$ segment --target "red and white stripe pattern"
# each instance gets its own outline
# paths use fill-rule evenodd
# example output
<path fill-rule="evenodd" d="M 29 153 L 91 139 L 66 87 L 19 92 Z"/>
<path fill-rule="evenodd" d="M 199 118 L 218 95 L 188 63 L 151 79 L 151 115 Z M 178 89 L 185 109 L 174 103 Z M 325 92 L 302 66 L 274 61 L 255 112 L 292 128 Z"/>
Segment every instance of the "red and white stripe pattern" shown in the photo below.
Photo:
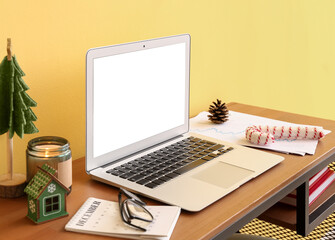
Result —
<path fill-rule="evenodd" d="M 290 140 L 297 139 L 307 139 L 316 140 L 321 139 L 324 135 L 323 128 L 319 127 L 303 126 L 276 126 L 260 125 L 258 126 L 254 125 L 250 126 L 246 129 L 246 139 L 255 144 L 262 145 L 266 145 L 270 143 L 274 142 L 275 139 L 286 139 Z"/>

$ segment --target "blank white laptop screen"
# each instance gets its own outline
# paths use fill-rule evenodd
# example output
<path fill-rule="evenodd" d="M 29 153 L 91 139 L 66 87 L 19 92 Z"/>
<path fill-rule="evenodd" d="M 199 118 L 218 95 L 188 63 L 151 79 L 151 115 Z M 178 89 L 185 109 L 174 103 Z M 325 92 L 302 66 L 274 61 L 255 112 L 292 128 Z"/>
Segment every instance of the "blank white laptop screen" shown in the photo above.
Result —
<path fill-rule="evenodd" d="M 185 91 L 186 61 L 185 56 L 186 46 L 185 42 L 171 45 L 98 58 L 93 59 L 93 78 L 94 76 L 93 93 L 94 98 L 93 105 L 93 157 L 95 158 L 115 150 L 134 143 L 184 124 L 186 116 L 185 107 Z"/>

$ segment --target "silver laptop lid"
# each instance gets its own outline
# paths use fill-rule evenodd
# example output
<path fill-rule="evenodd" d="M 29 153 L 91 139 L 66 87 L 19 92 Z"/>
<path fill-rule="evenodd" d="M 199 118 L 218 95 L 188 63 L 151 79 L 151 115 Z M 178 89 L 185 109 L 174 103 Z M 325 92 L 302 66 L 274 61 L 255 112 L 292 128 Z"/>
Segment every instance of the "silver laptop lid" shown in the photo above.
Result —
<path fill-rule="evenodd" d="M 188 34 L 110 46 L 91 49 L 87 52 L 86 59 L 86 171 L 88 172 L 94 169 L 184 133 L 188 131 L 189 125 L 189 84 L 190 54 L 190 38 Z"/>

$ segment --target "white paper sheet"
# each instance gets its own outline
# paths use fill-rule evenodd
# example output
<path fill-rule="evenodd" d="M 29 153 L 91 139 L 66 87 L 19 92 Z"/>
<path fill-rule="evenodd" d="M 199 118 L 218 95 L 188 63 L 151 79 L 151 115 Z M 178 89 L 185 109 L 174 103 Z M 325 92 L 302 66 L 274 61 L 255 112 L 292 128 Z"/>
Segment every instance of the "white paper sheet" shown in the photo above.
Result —
<path fill-rule="evenodd" d="M 237 112 L 229 111 L 229 120 L 222 124 L 215 124 L 209 121 L 207 116 L 209 112 L 202 112 L 190 120 L 190 131 L 193 132 L 230 142 L 242 145 L 272 150 L 280 152 L 302 155 L 309 154 L 313 155 L 315 151 L 319 140 L 275 140 L 275 142 L 265 146 L 253 144 L 245 139 L 245 131 L 248 126 L 257 125 L 287 126 L 299 125 L 297 124 L 266 118 Z M 331 133 L 329 130 L 325 130 L 325 134 Z M 304 126 L 308 126 L 310 125 L 298 124 Z"/>

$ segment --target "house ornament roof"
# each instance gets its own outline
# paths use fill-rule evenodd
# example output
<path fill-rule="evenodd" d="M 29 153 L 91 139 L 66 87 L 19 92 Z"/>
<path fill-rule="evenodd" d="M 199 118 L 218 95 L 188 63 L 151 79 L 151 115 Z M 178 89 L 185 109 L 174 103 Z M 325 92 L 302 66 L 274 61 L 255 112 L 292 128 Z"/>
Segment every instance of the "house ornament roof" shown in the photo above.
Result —
<path fill-rule="evenodd" d="M 53 179 L 57 180 L 56 176 L 55 175 L 57 171 L 53 168 L 50 166 L 46 164 L 44 164 L 37 172 L 33 178 L 32 178 L 27 186 L 24 191 L 26 193 L 32 197 L 33 199 L 37 199 L 44 190 L 49 183 Z"/>

